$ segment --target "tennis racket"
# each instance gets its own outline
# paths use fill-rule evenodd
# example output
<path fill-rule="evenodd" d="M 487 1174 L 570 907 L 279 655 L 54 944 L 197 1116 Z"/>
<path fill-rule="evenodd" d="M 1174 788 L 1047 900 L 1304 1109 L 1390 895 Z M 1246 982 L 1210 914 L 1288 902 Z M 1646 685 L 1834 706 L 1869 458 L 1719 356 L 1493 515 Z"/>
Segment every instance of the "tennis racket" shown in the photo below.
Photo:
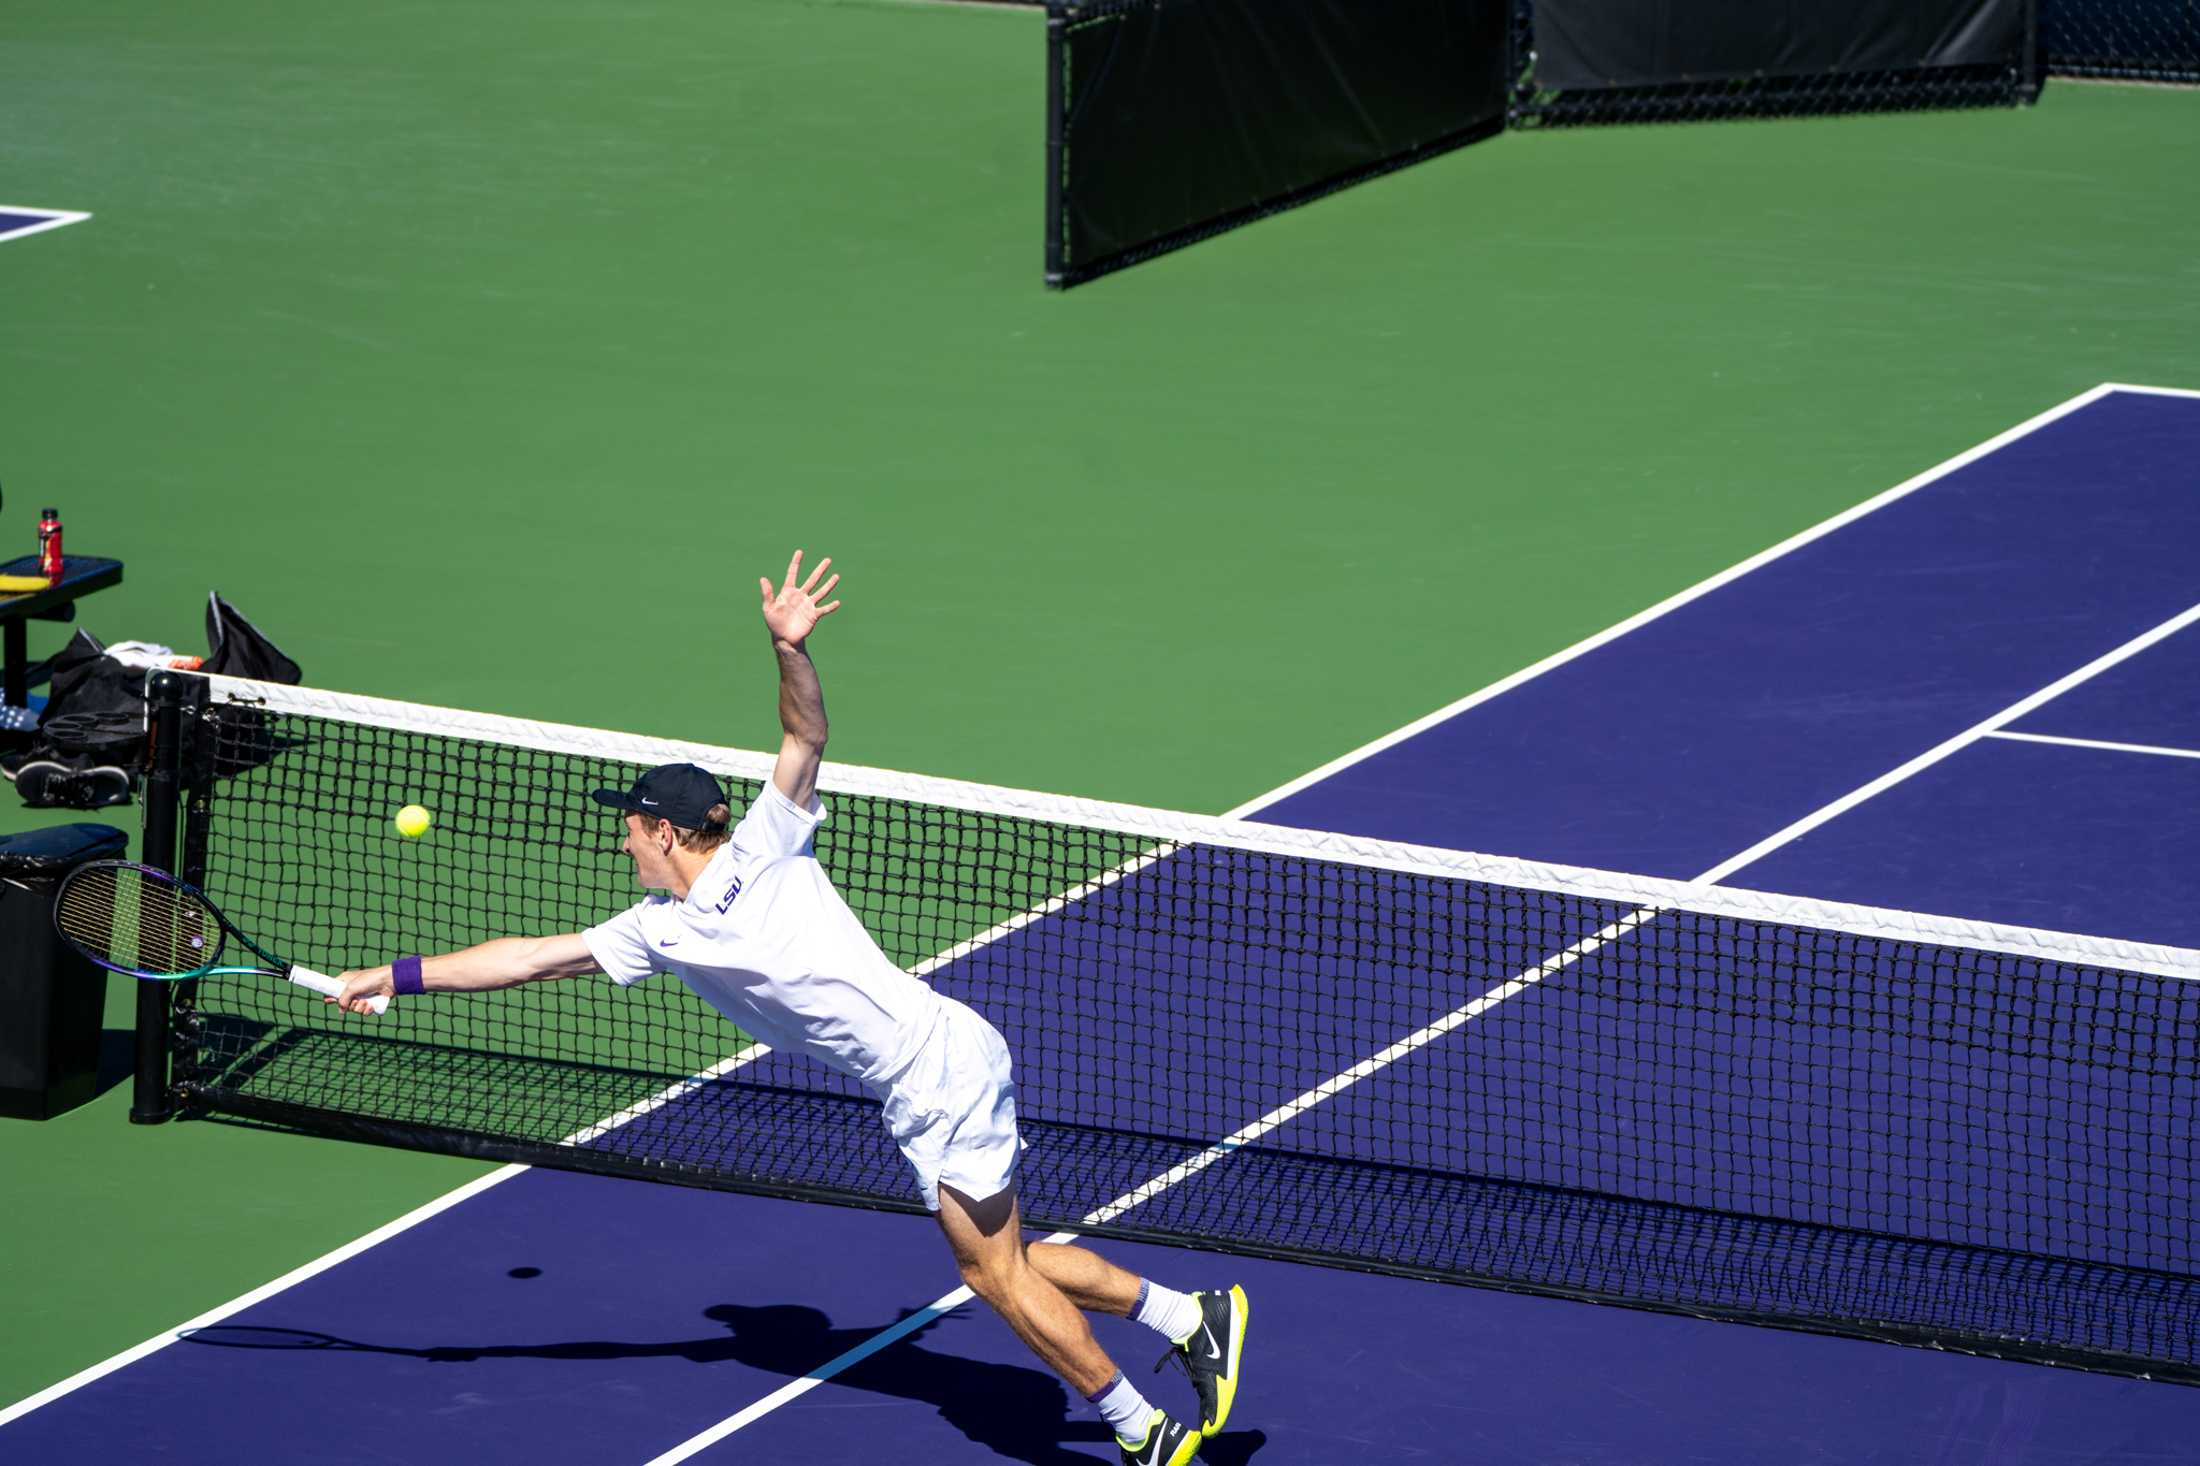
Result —
<path fill-rule="evenodd" d="M 281 978 L 332 998 L 342 992 L 339 979 L 285 961 L 256 944 L 220 912 L 204 893 L 162 871 L 127 861 L 97 861 L 81 866 L 65 877 L 55 895 L 54 920 L 57 931 L 70 945 L 100 967 L 142 979 L 181 980 L 227 975 L 257 975 Z M 222 964 L 223 949 L 232 938 L 260 961 L 241 964 Z M 372 1012 L 382 1014 L 389 999 L 371 999 Z"/>

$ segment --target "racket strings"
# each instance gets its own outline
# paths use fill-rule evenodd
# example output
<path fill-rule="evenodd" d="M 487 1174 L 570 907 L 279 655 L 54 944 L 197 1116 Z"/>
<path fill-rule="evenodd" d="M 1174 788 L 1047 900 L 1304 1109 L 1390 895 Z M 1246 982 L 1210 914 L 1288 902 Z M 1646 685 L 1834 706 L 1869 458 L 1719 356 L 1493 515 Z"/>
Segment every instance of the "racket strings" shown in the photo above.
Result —
<path fill-rule="evenodd" d="M 95 867 L 81 871 L 68 881 L 56 900 L 56 923 L 62 934 L 89 952 L 114 965 L 151 974 L 169 975 L 193 971 L 211 962 L 219 945 L 210 938 L 212 924 L 203 908 L 175 888 L 147 880 L 143 872 L 128 868 Z"/>

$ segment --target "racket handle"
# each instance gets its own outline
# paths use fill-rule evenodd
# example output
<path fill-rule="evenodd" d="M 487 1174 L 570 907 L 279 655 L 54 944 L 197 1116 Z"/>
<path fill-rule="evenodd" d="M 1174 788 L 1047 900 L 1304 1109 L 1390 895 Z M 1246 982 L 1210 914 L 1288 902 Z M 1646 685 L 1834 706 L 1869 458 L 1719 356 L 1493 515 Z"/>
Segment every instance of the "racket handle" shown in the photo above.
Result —
<path fill-rule="evenodd" d="M 289 980 L 316 992 L 332 997 L 339 995 L 344 985 L 335 978 L 303 967 L 293 966 L 288 973 Z M 374 1014 L 379 1015 L 386 1010 L 389 1000 L 386 996 L 378 996 L 370 1000 L 369 1007 Z"/>

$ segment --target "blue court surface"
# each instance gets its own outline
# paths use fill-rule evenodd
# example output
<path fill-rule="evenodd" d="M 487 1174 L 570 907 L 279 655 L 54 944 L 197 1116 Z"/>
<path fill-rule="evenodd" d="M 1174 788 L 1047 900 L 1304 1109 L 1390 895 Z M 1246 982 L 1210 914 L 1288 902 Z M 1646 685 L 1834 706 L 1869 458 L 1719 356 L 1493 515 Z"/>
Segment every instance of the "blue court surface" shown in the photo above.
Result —
<path fill-rule="evenodd" d="M 2200 394 L 2117 388 L 2086 396 L 1786 546 L 1290 788 L 1251 813 L 1275 823 L 2178 946 L 2200 945 L 2189 881 L 2200 852 Z M 958 1282 L 932 1224 L 921 1218 L 530 1170 L 506 1176 L 273 1294 L 58 1392 L 0 1427 L 0 1459 L 349 1462 L 1088 1462 L 1114 1459 L 1100 1423 L 980 1306 L 932 1309 Z M 2200 1459 L 2200 1389 L 1325 1268 L 1109 1242 L 1102 1252 L 1183 1288 L 1242 1281 L 1254 1302 L 1245 1384 L 1231 1424 L 1201 1458 L 1219 1463 L 2164 1462 Z M 1337 1103 L 1429 1108 L 1429 1124 L 1398 1137 L 1399 1160 L 1440 1164 L 1451 1149 L 1511 1156 L 1519 1179 L 1594 1188 L 1600 1126 L 1699 1096 L 1705 1073 L 1731 1076 L 1734 1114 L 1748 1112 L 1751 1050 L 1713 1030 L 1697 1049 L 1566 1050 L 1575 1022 L 1608 1028 L 1625 990 L 1554 979 L 1491 1025 L 1468 1024 L 1368 1080 Z M 1864 1170 L 1827 1196 L 1773 1200 L 1840 1224 L 1843 1195 L 1936 1215 L 1994 1245 L 2071 1253 L 2060 1205 L 2117 1179 L 2018 1158 L 2057 1155 L 2050 1060 L 1995 1071 L 1993 1105 L 1945 1084 L 1874 1120 L 1890 1156 L 1929 1152 L 1919 1137 L 1962 1132 L 1969 1148 L 1934 1175 Z M 1138 1086 L 1159 1133 L 1223 1135 L 1503 977 L 1503 961 L 1403 1006 L 1306 1028 L 1292 1064 L 1244 1081 L 1230 1109 L 1153 1073 Z M 1713 1174 L 1662 1178 L 1681 1200 L 1763 1215 L 1766 1155 L 1737 1149 Z M 1146 1374 L 1159 1343 L 1132 1324 L 1100 1320 L 1099 1340 L 1163 1406 L 1189 1403 L 1180 1378 Z M 2193 1136 L 2153 1137 L 2160 1207 L 2189 1209 L 2196 1179 Z M 1963 1166 L 1986 1158 L 2028 1206 L 1970 1217 Z M 2200 1099 L 2165 1075 L 2116 1098 L 2137 1113 L 2200 1114 Z M 1183 1183 L 1182 1196 L 1259 1189 L 1259 1159 L 1237 1155 Z M 1448 1114 L 1446 1074 L 1472 1068 L 1503 1109 Z M 1770 1123 L 1727 1126 L 1745 1138 L 1812 1124 L 1807 1089 Z M 1564 1068 L 1575 1108 L 1538 1110 L 1544 1068 Z M 2193 1272 L 2191 1236 L 2160 1240 L 2162 1267 Z M 987 989 L 950 965 L 934 979 L 985 1007 Z M 1132 901 L 1166 862 L 1094 899 Z M 1803 1072 L 1811 1056 L 1773 1049 L 1768 1062 Z M 1125 1186 L 1154 1171 L 1153 1156 L 1131 1156 Z M 1671 940 L 1654 922 L 1626 942 Z M 1015 1042 L 1020 1014 L 992 1012 Z M 1319 1105 L 1286 1123 L 1319 1127 Z"/>

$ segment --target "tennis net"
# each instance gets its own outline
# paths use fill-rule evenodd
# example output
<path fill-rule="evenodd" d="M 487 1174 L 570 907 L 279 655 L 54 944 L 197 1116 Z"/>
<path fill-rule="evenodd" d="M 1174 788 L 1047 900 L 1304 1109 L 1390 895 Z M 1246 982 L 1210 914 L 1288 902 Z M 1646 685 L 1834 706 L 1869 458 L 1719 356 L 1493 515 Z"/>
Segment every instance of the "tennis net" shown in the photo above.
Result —
<path fill-rule="evenodd" d="M 2194 1228 L 2200 1105 L 2200 953 L 1596 872 L 829 765 L 818 856 L 887 954 L 999 1025 L 1016 1053 L 1027 1219 L 1059 1226 L 2200 1382 L 2200 1250 Z M 178 1106 L 325 1134 L 701 1185 L 914 1209 L 917 1194 L 866 1093 L 818 1065 L 751 1045 L 671 978 L 622 989 L 598 979 L 398 1002 L 380 1021 L 342 1017 L 277 982 L 211 978 L 178 991 L 169 1016 Z M 180 864 L 257 941 L 326 970 L 599 921 L 637 898 L 616 819 L 585 796 L 661 761 L 696 761 L 752 796 L 769 756 L 231 679 L 179 678 L 184 736 L 160 748 L 185 785 Z M 435 812 L 428 837 L 403 840 L 389 816 L 414 801 Z"/>

